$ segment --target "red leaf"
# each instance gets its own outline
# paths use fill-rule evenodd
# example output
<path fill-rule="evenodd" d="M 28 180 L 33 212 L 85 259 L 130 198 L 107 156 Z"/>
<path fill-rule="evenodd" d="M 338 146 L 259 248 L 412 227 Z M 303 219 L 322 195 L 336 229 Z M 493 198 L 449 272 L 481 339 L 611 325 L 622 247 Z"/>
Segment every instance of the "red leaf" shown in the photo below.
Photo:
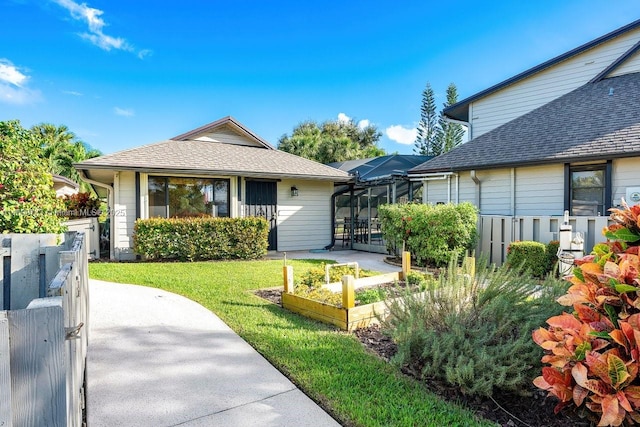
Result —
<path fill-rule="evenodd" d="M 573 316 L 567 313 L 564 313 L 558 316 L 554 316 L 548 319 L 547 322 L 550 326 L 564 329 L 568 329 L 579 330 L 581 326 L 581 322 Z"/>

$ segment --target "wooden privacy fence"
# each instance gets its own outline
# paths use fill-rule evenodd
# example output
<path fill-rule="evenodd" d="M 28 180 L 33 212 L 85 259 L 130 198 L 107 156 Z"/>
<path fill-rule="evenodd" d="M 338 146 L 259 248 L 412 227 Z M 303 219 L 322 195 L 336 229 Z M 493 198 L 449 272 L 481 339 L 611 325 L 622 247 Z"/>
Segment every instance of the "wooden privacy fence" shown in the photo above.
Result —
<path fill-rule="evenodd" d="M 82 426 L 82 415 L 84 404 L 84 381 L 86 356 L 88 341 L 88 268 L 84 233 L 73 232 L 65 234 L 65 243 L 57 246 L 48 246 L 56 235 L 24 235 L 16 234 L 2 235 L 0 288 L 2 288 L 2 303 L 5 310 L 0 313 L 0 426 Z"/>
<path fill-rule="evenodd" d="M 559 238 L 559 228 L 563 221 L 563 217 L 545 216 L 515 216 L 481 215 L 479 223 L 479 236 L 478 251 L 488 256 L 490 262 L 500 266 L 506 259 L 507 249 L 511 242 L 528 240 L 546 243 Z M 594 245 L 605 240 L 601 232 L 603 228 L 609 224 L 609 217 L 579 217 L 569 217 L 569 223 L 572 227 L 573 232 L 581 232 L 584 239 L 585 254 L 590 253 Z"/>

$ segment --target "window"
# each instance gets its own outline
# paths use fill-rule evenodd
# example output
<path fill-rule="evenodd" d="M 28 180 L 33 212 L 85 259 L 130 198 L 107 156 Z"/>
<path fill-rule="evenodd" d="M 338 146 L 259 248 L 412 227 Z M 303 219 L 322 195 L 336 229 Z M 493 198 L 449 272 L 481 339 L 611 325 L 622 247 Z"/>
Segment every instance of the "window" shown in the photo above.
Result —
<path fill-rule="evenodd" d="M 604 164 L 573 166 L 567 165 L 568 196 L 568 206 L 564 207 L 574 216 L 600 216 L 605 215 L 610 206 L 611 192 L 610 186 L 611 176 L 611 162 Z"/>
<path fill-rule="evenodd" d="M 157 177 L 149 176 L 148 181 L 149 203 L 149 217 L 193 217 L 204 216 L 229 217 L 230 194 L 229 189 L 230 183 L 228 179 L 183 178 L 179 177 Z"/>

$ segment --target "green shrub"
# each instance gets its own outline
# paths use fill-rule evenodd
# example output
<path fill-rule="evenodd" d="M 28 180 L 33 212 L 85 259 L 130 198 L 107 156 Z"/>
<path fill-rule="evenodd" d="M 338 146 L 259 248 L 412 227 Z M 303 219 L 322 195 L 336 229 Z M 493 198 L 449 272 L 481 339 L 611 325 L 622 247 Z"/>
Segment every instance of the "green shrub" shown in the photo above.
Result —
<path fill-rule="evenodd" d="M 309 287 L 317 287 L 325 284 L 325 272 L 326 264 L 321 264 L 320 267 L 311 268 L 302 275 L 299 284 Z M 329 269 L 330 283 L 341 282 L 343 275 L 349 275 L 356 276 L 354 267 L 344 266 L 337 267 L 334 267 Z M 370 271 L 363 270 L 359 268 L 358 277 L 367 277 L 372 275 Z"/>
<path fill-rule="evenodd" d="M 398 251 L 405 243 L 405 249 L 411 252 L 419 265 L 433 264 L 439 266 L 444 266 L 453 258 L 461 255 L 474 247 L 477 240 L 477 209 L 470 203 L 431 205 L 413 203 L 405 204 L 381 205 L 378 209 L 382 232 L 390 252 Z"/>
<path fill-rule="evenodd" d="M 412 270 L 407 274 L 406 281 L 407 285 L 413 287 L 417 287 L 422 290 L 426 289 L 430 282 L 436 281 L 431 274 L 426 274 L 418 271 Z"/>
<path fill-rule="evenodd" d="M 546 273 L 553 273 L 556 269 L 558 261 L 557 253 L 560 245 L 558 240 L 551 240 L 546 246 L 546 256 L 547 260 L 546 267 Z"/>
<path fill-rule="evenodd" d="M 64 208 L 61 201 L 56 198 L 51 175 L 44 160 L 40 157 L 42 141 L 38 139 L 35 133 L 23 128 L 18 120 L 12 121 L 0 122 L 0 233 L 62 233 L 65 229 L 62 217 L 57 214 Z"/>
<path fill-rule="evenodd" d="M 512 268 L 521 268 L 529 271 L 534 277 L 544 277 L 547 271 L 548 261 L 545 245 L 541 243 L 532 241 L 515 241 L 510 244 L 507 250 L 507 265 Z"/>
<path fill-rule="evenodd" d="M 193 261 L 200 260 L 256 259 L 265 255 L 267 251 L 269 226 L 265 219 L 253 217 L 245 218 L 175 218 L 169 219 L 155 218 L 136 221 L 134 229 L 134 251 L 148 259 L 173 259 Z"/>
<path fill-rule="evenodd" d="M 362 305 L 369 304 L 386 300 L 390 293 L 384 288 L 378 287 L 374 287 L 372 288 L 368 288 L 357 290 L 355 293 L 355 299 L 358 303 Z"/>
<path fill-rule="evenodd" d="M 480 263 L 475 278 L 459 271 L 471 271 L 464 261 L 461 270 L 455 258 L 450 262 L 448 269 L 439 276 L 438 283 L 429 285 L 423 294 L 406 294 L 398 300 L 389 303 L 390 316 L 383 325 L 398 345 L 398 352 L 392 361 L 399 365 L 417 364 L 423 367 L 422 374 L 426 380 L 433 378 L 445 381 L 471 395 L 491 396 L 497 388 L 519 393 L 524 390 L 540 370 L 539 351 L 530 338 L 532 331 L 541 325 L 548 316 L 559 313 L 560 309 L 555 300 L 566 288 L 559 280 L 548 279 L 542 287 L 538 280 L 524 276 L 517 269 L 487 267 L 485 263 Z"/>

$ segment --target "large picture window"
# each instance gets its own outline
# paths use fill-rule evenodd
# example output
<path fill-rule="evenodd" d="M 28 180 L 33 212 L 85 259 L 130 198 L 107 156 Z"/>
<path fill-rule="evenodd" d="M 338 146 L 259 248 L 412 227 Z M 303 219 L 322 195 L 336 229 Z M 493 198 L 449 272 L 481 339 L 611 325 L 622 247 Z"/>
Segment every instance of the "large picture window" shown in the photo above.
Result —
<path fill-rule="evenodd" d="M 610 200 L 610 163 L 605 164 L 572 166 L 568 166 L 568 180 L 569 206 L 570 214 L 574 216 L 599 216 L 606 215 L 609 208 Z"/>
<path fill-rule="evenodd" d="M 202 216 L 229 217 L 230 194 L 229 189 L 230 181 L 226 179 L 187 178 L 177 177 L 163 177 L 149 176 L 148 181 L 149 203 L 149 216 L 170 218 L 177 217 L 197 217 Z"/>

